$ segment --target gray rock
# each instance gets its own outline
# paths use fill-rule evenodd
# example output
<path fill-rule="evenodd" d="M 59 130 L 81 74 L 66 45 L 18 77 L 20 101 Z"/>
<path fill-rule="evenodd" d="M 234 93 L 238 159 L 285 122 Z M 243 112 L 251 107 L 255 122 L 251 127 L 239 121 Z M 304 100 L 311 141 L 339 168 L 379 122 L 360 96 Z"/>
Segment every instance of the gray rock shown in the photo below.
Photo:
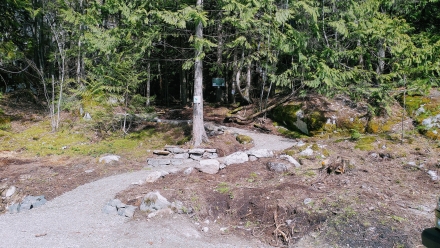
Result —
<path fill-rule="evenodd" d="M 38 207 L 46 203 L 47 201 L 43 195 L 39 196 L 26 196 L 23 200 L 20 206 L 19 211 L 26 210 L 30 210 L 30 209 Z"/>
<path fill-rule="evenodd" d="M 205 149 L 190 149 L 189 152 L 192 156 L 192 154 L 202 155 L 203 155 L 203 154 L 205 151 Z"/>
<path fill-rule="evenodd" d="M 273 162 L 268 162 L 267 164 L 267 168 L 272 171 L 277 172 L 286 172 L 289 168 L 290 166 L 287 165 L 283 163 Z"/>
<path fill-rule="evenodd" d="M 184 170 L 184 174 L 187 175 L 191 174 L 193 170 L 193 167 L 190 167 Z"/>
<path fill-rule="evenodd" d="M 159 171 L 155 171 L 150 173 L 149 173 L 145 179 L 145 182 L 149 182 L 150 183 L 154 182 L 160 178 L 162 177 L 162 173 Z"/>
<path fill-rule="evenodd" d="M 200 160 L 199 165 L 195 168 L 202 172 L 210 174 L 215 174 L 219 171 L 220 167 L 220 162 L 214 159 L 206 159 L 204 160 Z"/>
<path fill-rule="evenodd" d="M 439 176 L 438 176 L 436 171 L 428 170 L 428 172 L 427 172 L 429 176 L 430 176 L 433 181 L 435 181 L 439 180 Z"/>
<path fill-rule="evenodd" d="M 163 208 L 148 214 L 147 217 L 150 218 L 157 217 L 155 216 L 171 215 L 175 212 L 169 208 Z"/>
<path fill-rule="evenodd" d="M 168 208 L 171 204 L 170 202 L 157 191 L 153 192 L 149 192 L 146 196 L 145 195 L 140 206 L 140 210 L 143 211 L 155 211 L 161 209 Z"/>
<path fill-rule="evenodd" d="M 190 154 L 190 158 L 194 160 L 200 161 L 202 159 L 202 155 L 196 154 Z"/>
<path fill-rule="evenodd" d="M 217 153 L 217 149 L 205 149 L 205 152 L 212 153 Z"/>
<path fill-rule="evenodd" d="M 207 227 L 203 227 L 202 230 L 204 232 L 208 232 L 209 230 L 209 228 Z"/>
<path fill-rule="evenodd" d="M 125 207 L 125 204 L 123 203 L 118 199 L 112 199 L 114 200 L 110 200 L 108 204 L 110 206 L 118 208 Z"/>
<path fill-rule="evenodd" d="M 102 208 L 102 212 L 106 214 L 111 214 L 115 215 L 118 214 L 117 208 L 114 206 L 112 206 L 108 204 L 107 204 Z"/>
<path fill-rule="evenodd" d="M 160 159 L 150 158 L 147 160 L 147 164 L 150 166 L 157 167 L 169 165 L 171 164 L 171 160 L 169 159 Z"/>
<path fill-rule="evenodd" d="M 238 152 L 231 154 L 223 159 L 223 163 L 227 166 L 232 164 L 236 164 L 243 163 L 249 161 L 248 155 L 246 153 L 242 152 Z"/>
<path fill-rule="evenodd" d="M 90 170 L 86 170 L 83 172 L 87 173 L 91 173 L 95 170 L 93 169 L 88 169 Z"/>
<path fill-rule="evenodd" d="M 183 149 L 179 147 L 170 146 L 166 146 L 168 147 L 165 147 L 165 150 L 170 152 L 174 154 L 178 154 L 187 153 L 188 151 L 188 149 Z"/>
<path fill-rule="evenodd" d="M 301 167 L 301 164 L 295 159 L 291 156 L 289 155 L 281 155 L 280 158 L 283 159 L 287 160 L 288 161 L 296 167 L 298 168 Z"/>
<path fill-rule="evenodd" d="M 217 153 L 205 152 L 202 157 L 203 158 L 213 159 L 218 158 L 218 154 Z"/>
<path fill-rule="evenodd" d="M 99 163 L 104 162 L 105 164 L 115 161 L 119 161 L 120 157 L 121 156 L 115 155 L 107 155 L 105 156 L 104 156 L 99 159 Z"/>
<path fill-rule="evenodd" d="M 313 202 L 314 201 L 310 198 L 306 198 L 304 201 L 304 204 L 307 205 Z"/>
<path fill-rule="evenodd" d="M 121 215 L 125 217 L 132 218 L 134 215 L 135 211 L 137 208 L 136 206 L 128 205 L 125 208 L 123 214 Z"/>
<path fill-rule="evenodd" d="M 153 154 L 166 156 L 170 154 L 170 153 L 169 151 L 161 150 L 155 150 L 154 149 Z"/>
<path fill-rule="evenodd" d="M 174 158 L 177 159 L 188 159 L 189 157 L 189 153 L 177 153 L 179 154 L 174 154 Z"/>
<path fill-rule="evenodd" d="M 256 161 L 259 159 L 257 157 L 253 155 L 249 155 L 248 158 L 249 156 L 249 161 L 253 161 L 251 162 Z"/>
<path fill-rule="evenodd" d="M 181 201 L 176 201 L 172 203 L 171 204 L 170 208 L 175 212 L 179 214 L 190 213 L 188 208 L 185 207 Z"/>
<path fill-rule="evenodd" d="M 252 150 L 247 152 L 248 155 L 252 155 L 258 158 L 269 158 L 274 156 L 273 152 L 271 150 L 265 149 L 260 149 L 258 150 Z"/>
<path fill-rule="evenodd" d="M 299 153 L 299 155 L 304 156 L 312 156 L 314 152 L 311 148 L 306 148 L 306 149 Z"/>
<path fill-rule="evenodd" d="M 20 210 L 20 205 L 21 204 L 17 203 L 15 204 L 14 204 L 8 207 L 9 214 L 10 213 L 18 213 Z"/>
<path fill-rule="evenodd" d="M 84 118 L 83 116 L 84 120 L 88 121 L 92 119 L 91 115 L 89 114 L 91 113 L 85 113 Z"/>
<path fill-rule="evenodd" d="M 14 186 L 12 186 L 6 191 L 5 196 L 7 198 L 11 197 L 16 191 L 16 187 Z"/>

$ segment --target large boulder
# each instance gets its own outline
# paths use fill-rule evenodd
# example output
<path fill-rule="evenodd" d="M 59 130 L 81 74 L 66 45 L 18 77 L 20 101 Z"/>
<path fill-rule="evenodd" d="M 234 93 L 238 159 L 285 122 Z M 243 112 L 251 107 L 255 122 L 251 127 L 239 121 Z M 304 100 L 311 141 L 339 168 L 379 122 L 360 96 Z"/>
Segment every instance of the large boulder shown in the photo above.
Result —
<path fill-rule="evenodd" d="M 210 174 L 215 174 L 219 171 L 220 167 L 220 164 L 218 160 L 214 159 L 203 159 L 202 161 L 201 159 L 199 163 L 195 168 L 202 172 Z"/>
<path fill-rule="evenodd" d="M 153 192 L 150 192 L 146 195 L 144 197 L 140 206 L 140 210 L 143 211 L 149 211 L 151 212 L 166 208 L 168 208 L 171 204 L 170 202 L 157 191 Z"/>
<path fill-rule="evenodd" d="M 223 163 L 227 166 L 232 164 L 236 164 L 243 163 L 249 161 L 249 158 L 247 153 L 243 152 L 235 152 L 223 158 Z"/>

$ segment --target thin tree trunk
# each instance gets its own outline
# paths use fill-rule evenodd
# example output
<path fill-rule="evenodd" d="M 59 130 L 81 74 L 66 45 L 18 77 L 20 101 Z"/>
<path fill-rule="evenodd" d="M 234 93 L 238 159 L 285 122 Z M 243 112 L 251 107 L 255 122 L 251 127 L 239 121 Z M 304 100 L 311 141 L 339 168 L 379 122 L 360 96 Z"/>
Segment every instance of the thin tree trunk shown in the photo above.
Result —
<path fill-rule="evenodd" d="M 199 146 L 205 141 L 207 141 L 207 135 L 204 128 L 203 115 L 203 67 L 202 60 L 200 57 L 203 51 L 203 48 L 197 48 L 195 56 L 195 68 L 194 91 L 194 99 L 198 98 L 198 102 L 194 101 L 193 112 L 193 134 L 192 141 L 195 147 Z M 195 34 L 196 32 L 196 39 L 203 39 L 203 26 L 201 22 L 199 22 L 196 27 Z M 196 6 L 201 9 L 202 7 L 202 0 L 197 0 Z"/>
<path fill-rule="evenodd" d="M 150 105 L 150 99 L 151 91 L 150 87 L 151 83 L 151 62 L 149 61 L 147 65 L 147 76 L 146 93 L 146 106 L 149 107 Z"/>
<path fill-rule="evenodd" d="M 383 74 L 384 69 L 385 65 L 385 60 L 384 62 L 385 54 L 385 49 L 384 44 L 385 40 L 384 39 L 380 39 L 378 42 L 378 51 L 377 55 L 378 59 L 378 66 L 376 70 L 376 73 L 379 75 Z"/>

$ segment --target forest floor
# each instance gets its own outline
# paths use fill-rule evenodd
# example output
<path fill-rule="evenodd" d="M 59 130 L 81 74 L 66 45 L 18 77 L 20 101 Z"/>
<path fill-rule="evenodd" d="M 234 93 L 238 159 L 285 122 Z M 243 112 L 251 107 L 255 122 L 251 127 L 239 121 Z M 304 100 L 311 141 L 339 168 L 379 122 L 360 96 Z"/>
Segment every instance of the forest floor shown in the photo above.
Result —
<path fill-rule="evenodd" d="M 258 239 L 265 244 L 273 246 L 306 247 L 421 247 L 420 235 L 423 229 L 433 226 L 433 218 L 440 185 L 426 172 L 430 170 L 439 173 L 439 147 L 437 142 L 425 138 L 413 130 L 407 130 L 404 143 L 393 134 L 379 135 L 364 135 L 357 141 L 338 135 L 326 135 L 318 137 L 302 137 L 296 141 L 302 141 L 305 145 L 278 152 L 292 154 L 302 165 L 286 173 L 277 173 L 267 170 L 267 163 L 278 159 L 270 158 L 229 166 L 213 176 L 196 171 L 188 175 L 182 173 L 170 174 L 152 184 L 133 186 L 117 195 L 124 203 L 140 205 L 139 197 L 156 189 L 170 201 L 180 200 L 195 211 L 186 217 L 197 223 L 215 223 L 219 228 L 210 228 L 212 235 L 240 235 L 249 239 Z M 122 160 L 114 166 L 98 163 L 95 156 L 72 156 L 60 155 L 36 156 L 23 150 L 1 150 L 0 155 L 0 185 L 15 186 L 22 195 L 44 195 L 50 200 L 83 184 L 116 174 L 144 169 L 146 157 L 132 158 L 122 155 Z M 1 108 L 8 114 L 21 117 L 12 120 L 12 132 L 18 132 L 26 128 L 28 122 L 36 123 L 43 120 L 42 113 L 28 106 L 12 106 L 4 103 Z M 206 107 L 206 120 L 233 127 L 276 135 L 280 135 L 269 119 L 259 121 L 268 129 L 263 131 L 253 126 L 222 122 L 228 109 L 224 107 Z M 207 147 L 216 148 L 224 155 L 253 147 L 239 144 L 231 132 L 223 135 L 212 137 Z M 343 174 L 327 173 L 322 166 L 323 155 L 331 158 L 342 157 L 350 161 L 350 165 Z M 191 109 L 169 110 L 165 109 L 161 118 L 174 119 L 190 119 Z M 313 156 L 298 156 L 307 147 L 311 147 L 315 152 Z M 145 214 L 136 211 L 135 220 L 147 221 Z M 271 144 L 267 144 L 267 149 L 271 149 Z"/>

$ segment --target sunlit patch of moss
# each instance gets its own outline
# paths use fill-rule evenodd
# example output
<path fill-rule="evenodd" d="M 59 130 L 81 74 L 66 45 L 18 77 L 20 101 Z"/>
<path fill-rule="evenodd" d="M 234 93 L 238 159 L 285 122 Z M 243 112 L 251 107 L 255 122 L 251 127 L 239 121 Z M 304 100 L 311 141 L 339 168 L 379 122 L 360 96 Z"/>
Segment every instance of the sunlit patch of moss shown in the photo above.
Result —
<path fill-rule="evenodd" d="M 305 120 L 306 124 L 307 122 L 307 127 L 309 131 L 312 131 L 323 130 L 326 123 L 326 119 L 323 112 L 319 111 L 314 111 L 312 112 L 307 114 L 307 118 Z"/>
<path fill-rule="evenodd" d="M 424 104 L 430 103 L 431 101 L 431 99 L 427 97 L 421 96 L 406 96 L 405 99 L 405 108 L 407 112 L 410 116 L 414 116 L 415 112 Z M 402 106 L 403 106 L 403 97 L 400 97 L 399 100 Z"/>
<path fill-rule="evenodd" d="M 358 139 L 356 143 L 355 148 L 366 151 L 370 151 L 375 149 L 373 148 L 375 148 L 373 144 L 376 140 L 376 138 L 372 136 L 366 136 Z"/>
<path fill-rule="evenodd" d="M 237 134 L 236 139 L 240 144 L 249 144 L 253 142 L 253 139 L 251 137 L 244 135 L 238 135 Z"/>
<path fill-rule="evenodd" d="M 366 123 L 360 119 L 356 117 L 357 118 L 348 119 L 350 118 L 343 118 L 339 120 L 337 124 L 339 128 L 346 130 L 356 130 L 361 133 L 365 133 L 365 129 Z"/>
<path fill-rule="evenodd" d="M 147 156 L 147 150 L 163 148 L 166 144 L 173 145 L 179 140 L 185 139 L 187 137 L 181 127 L 161 128 L 151 127 L 125 136 L 115 133 L 107 137 L 103 140 L 95 140 L 91 138 L 94 134 L 92 131 L 85 130 L 79 131 L 75 131 L 68 129 L 62 129 L 56 132 L 50 132 L 51 129 L 49 121 L 44 121 L 33 125 L 20 133 L 5 133 L 5 135 L 0 135 L 0 150 L 23 150 L 32 155 L 37 155 L 41 156 L 50 155 L 87 155 L 96 157 L 104 154 L 115 153 L 133 158 L 138 158 Z"/>
<path fill-rule="evenodd" d="M 284 136 L 293 139 L 306 137 L 305 135 L 301 133 L 296 131 L 292 131 L 283 127 L 280 126 L 278 129 L 278 132 Z"/>

